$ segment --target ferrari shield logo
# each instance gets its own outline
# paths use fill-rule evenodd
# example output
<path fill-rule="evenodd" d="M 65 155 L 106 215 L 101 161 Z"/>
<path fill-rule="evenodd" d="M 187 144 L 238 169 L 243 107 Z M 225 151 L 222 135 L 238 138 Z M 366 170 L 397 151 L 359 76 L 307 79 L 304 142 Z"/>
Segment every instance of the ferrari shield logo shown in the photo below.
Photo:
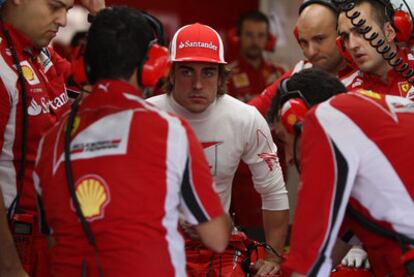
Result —
<path fill-rule="evenodd" d="M 410 94 L 414 93 L 414 87 L 410 84 L 407 82 L 400 82 L 399 84 L 399 88 L 401 96 L 405 97 L 406 96 L 410 93 Z"/>

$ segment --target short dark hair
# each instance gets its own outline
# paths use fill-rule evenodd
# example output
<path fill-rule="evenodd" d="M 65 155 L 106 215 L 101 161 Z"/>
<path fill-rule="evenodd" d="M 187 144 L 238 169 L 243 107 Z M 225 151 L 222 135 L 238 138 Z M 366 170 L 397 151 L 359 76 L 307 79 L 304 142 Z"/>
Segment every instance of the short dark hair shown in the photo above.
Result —
<path fill-rule="evenodd" d="M 318 69 L 311 68 L 303 70 L 291 76 L 286 82 L 287 91 L 300 91 L 306 101 L 311 107 L 327 100 L 333 96 L 347 91 L 345 87 L 338 78 L 328 72 Z M 281 108 L 288 99 L 281 99 L 281 93 L 276 93 L 272 100 L 268 115 L 269 122 L 273 123 L 278 116 Z"/>
<path fill-rule="evenodd" d="M 87 39 L 87 31 L 77 31 L 73 36 L 70 42 L 70 46 L 73 48 L 79 46 L 82 41 L 86 41 Z"/>
<path fill-rule="evenodd" d="M 149 45 L 153 37 L 151 28 L 144 16 L 137 10 L 123 6 L 116 6 L 101 10 L 95 17 L 89 30 L 87 44 L 85 54 L 85 62 L 87 65 L 87 72 L 89 81 L 93 84 L 100 80 L 107 79 L 129 79 L 136 68 L 141 67 L 146 58 L 146 53 Z"/>
<path fill-rule="evenodd" d="M 368 3 L 373 9 L 373 13 L 375 21 L 379 24 L 380 27 L 384 27 L 385 22 L 389 22 L 394 26 L 393 18 L 394 14 L 394 9 L 390 0 L 355 0 L 354 2 L 356 6 L 358 6 L 364 3 Z M 342 11 L 343 9 L 343 5 L 341 10 Z"/>
<path fill-rule="evenodd" d="M 268 17 L 263 13 L 259 11 L 255 10 L 251 10 L 243 13 L 239 16 L 237 23 L 237 35 L 239 35 L 240 36 L 242 28 L 244 22 L 248 20 L 267 23 L 266 24 L 268 32 L 269 30 L 269 25 L 270 25 Z"/>

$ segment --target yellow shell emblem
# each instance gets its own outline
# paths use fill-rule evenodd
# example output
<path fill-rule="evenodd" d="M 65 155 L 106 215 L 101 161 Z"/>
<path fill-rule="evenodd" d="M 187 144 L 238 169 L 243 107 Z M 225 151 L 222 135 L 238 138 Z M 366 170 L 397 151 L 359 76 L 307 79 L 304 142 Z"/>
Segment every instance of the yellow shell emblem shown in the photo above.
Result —
<path fill-rule="evenodd" d="M 29 81 L 30 81 L 34 80 L 34 71 L 33 73 L 32 69 L 25 65 L 23 65 L 22 68 L 22 72 L 24 77 Z"/>
<path fill-rule="evenodd" d="M 76 187 L 76 193 L 83 215 L 89 220 L 93 219 L 97 217 L 102 217 L 104 208 L 109 201 L 109 192 L 106 185 L 102 182 L 104 181 L 92 176 L 87 177 L 89 178 L 83 178 Z"/>
<path fill-rule="evenodd" d="M 290 114 L 289 116 L 288 114 L 287 120 L 288 124 L 293 126 L 296 122 L 297 120 L 297 118 L 295 114 Z"/>

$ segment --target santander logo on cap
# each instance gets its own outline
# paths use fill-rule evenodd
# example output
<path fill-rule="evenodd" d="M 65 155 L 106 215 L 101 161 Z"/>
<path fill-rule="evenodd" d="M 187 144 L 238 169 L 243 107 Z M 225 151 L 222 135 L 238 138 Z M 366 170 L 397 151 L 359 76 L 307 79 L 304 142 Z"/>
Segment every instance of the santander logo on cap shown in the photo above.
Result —
<path fill-rule="evenodd" d="M 211 41 L 209 43 L 198 41 L 188 41 L 188 40 L 183 43 L 184 42 L 180 42 L 179 48 L 181 49 L 187 47 L 196 47 L 207 48 L 211 49 L 217 52 L 218 46 L 214 45 Z"/>
<path fill-rule="evenodd" d="M 175 34 L 171 43 L 170 50 L 172 62 L 190 62 L 195 61 L 225 64 L 224 55 L 223 43 L 218 33 L 212 28 L 206 25 L 196 23 L 194 24 L 186 25 L 178 30 Z"/>

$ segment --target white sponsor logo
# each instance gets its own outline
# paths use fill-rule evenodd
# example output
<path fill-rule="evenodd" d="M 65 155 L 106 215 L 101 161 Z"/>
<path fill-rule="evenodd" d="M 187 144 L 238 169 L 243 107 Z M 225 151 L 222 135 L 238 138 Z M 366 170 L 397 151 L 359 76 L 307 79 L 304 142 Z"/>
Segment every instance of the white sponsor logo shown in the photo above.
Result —
<path fill-rule="evenodd" d="M 98 89 L 105 91 L 103 92 L 108 92 L 108 85 L 110 84 L 104 84 L 106 85 L 102 84 L 99 84 L 98 87 Z"/>
<path fill-rule="evenodd" d="M 214 44 L 211 41 L 207 43 L 208 42 L 192 41 L 187 40 L 184 42 L 180 42 L 179 47 L 179 49 L 186 48 L 194 48 L 198 47 L 199 48 L 205 48 L 217 51 L 218 47 L 218 46 Z"/>
<path fill-rule="evenodd" d="M 394 96 L 388 95 L 386 99 L 386 101 L 390 109 L 393 113 L 414 113 L 414 103 L 408 99 Z"/>
<path fill-rule="evenodd" d="M 355 79 L 357 80 L 352 84 L 352 88 L 358 87 L 362 85 L 362 83 L 363 83 L 361 79 L 357 78 L 359 79 Z"/>
<path fill-rule="evenodd" d="M 64 104 L 68 102 L 68 97 L 66 93 L 67 92 L 62 92 L 60 95 L 51 100 L 44 97 L 39 98 L 40 103 L 39 103 L 33 98 L 28 109 L 28 114 L 32 116 L 36 116 L 43 112 L 44 113 L 50 113 L 50 107 L 54 110 L 56 110 L 63 106 Z"/>
<path fill-rule="evenodd" d="M 48 71 L 52 66 L 53 65 L 51 60 L 49 56 L 44 52 L 48 50 L 43 50 L 45 51 L 41 51 L 39 57 L 43 67 L 45 73 L 49 72 Z"/>
<path fill-rule="evenodd" d="M 42 111 L 42 106 L 39 105 L 35 100 L 36 99 L 32 99 L 32 100 L 29 107 L 28 108 L 28 114 L 32 116 L 36 116 L 40 114 Z"/>

